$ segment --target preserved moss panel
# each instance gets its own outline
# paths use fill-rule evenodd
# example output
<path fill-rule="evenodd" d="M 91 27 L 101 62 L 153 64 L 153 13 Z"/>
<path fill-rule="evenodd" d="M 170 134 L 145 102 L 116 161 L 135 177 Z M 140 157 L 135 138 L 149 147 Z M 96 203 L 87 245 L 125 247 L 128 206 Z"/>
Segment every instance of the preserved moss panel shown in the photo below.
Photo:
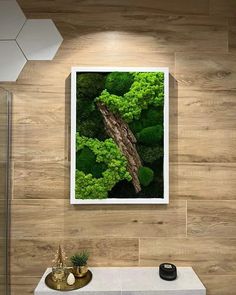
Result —
<path fill-rule="evenodd" d="M 76 198 L 85 199 L 128 198 L 163 198 L 163 132 L 164 80 L 164 74 L 159 72 L 136 72 L 132 73 L 124 72 L 114 72 L 110 73 L 77 73 L 77 90 L 76 155 Z M 116 128 L 109 128 L 109 124 L 119 127 L 119 132 L 126 132 L 138 142 L 133 146 L 138 156 L 133 164 L 133 158 L 129 158 L 129 153 L 124 153 L 123 145 L 130 141 L 121 142 L 126 138 L 124 133 L 123 139 L 115 134 Z M 132 168 L 134 164 L 138 166 L 137 179 L 140 189 L 134 185 Z M 101 111 L 101 106 L 106 106 L 107 117 Z"/>

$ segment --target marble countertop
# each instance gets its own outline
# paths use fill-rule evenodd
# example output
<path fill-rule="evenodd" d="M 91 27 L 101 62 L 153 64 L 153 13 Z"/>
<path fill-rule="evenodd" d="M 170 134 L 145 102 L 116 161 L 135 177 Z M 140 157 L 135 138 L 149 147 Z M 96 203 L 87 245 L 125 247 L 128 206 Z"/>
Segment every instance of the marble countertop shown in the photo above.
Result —
<path fill-rule="evenodd" d="M 126 295 L 198 295 L 206 295 L 206 290 L 198 277 L 191 267 L 178 267 L 178 276 L 176 280 L 172 281 L 168 281 L 162 280 L 159 276 L 159 271 L 158 267 L 91 267 L 90 270 L 92 271 L 93 275 L 92 281 L 86 286 L 78 290 L 66 292 L 52 290 L 45 285 L 44 281 L 46 276 L 51 271 L 50 267 L 46 270 L 34 292 L 34 295 L 60 295 L 68 294 L 95 295 L 121 295 L 123 292 Z"/>

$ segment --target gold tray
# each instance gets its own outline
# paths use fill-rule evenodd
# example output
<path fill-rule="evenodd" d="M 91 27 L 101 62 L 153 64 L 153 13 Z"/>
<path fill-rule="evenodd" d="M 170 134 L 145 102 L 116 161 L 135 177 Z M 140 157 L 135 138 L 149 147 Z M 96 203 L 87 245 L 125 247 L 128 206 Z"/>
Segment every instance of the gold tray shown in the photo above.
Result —
<path fill-rule="evenodd" d="M 84 277 L 80 278 L 76 278 L 75 276 L 75 283 L 72 285 L 71 286 L 64 282 L 57 283 L 52 280 L 52 272 L 47 275 L 45 279 L 45 282 L 48 287 L 54 290 L 61 291 L 70 291 L 79 289 L 85 286 L 90 282 L 92 278 L 92 274 L 90 270 L 89 269 L 87 273 Z"/>

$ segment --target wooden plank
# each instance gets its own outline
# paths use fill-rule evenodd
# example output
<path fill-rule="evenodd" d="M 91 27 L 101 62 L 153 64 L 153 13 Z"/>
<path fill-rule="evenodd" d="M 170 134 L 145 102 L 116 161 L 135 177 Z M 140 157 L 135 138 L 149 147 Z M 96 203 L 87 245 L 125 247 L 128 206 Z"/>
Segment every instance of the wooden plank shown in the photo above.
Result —
<path fill-rule="evenodd" d="M 62 126 L 68 123 L 68 116 L 69 104 L 70 102 L 68 98 L 67 102 L 64 91 L 62 93 L 42 92 L 34 91 L 28 92 L 22 91 L 18 91 L 14 96 L 13 110 L 12 117 L 12 121 L 13 125 L 29 124 L 30 125 L 41 125 Z"/>
<path fill-rule="evenodd" d="M 34 290 L 38 283 L 41 278 L 40 276 L 36 277 L 32 276 L 12 276 L 11 279 L 11 294 L 14 295 L 32 295 Z"/>
<path fill-rule="evenodd" d="M 128 207 L 124 205 L 112 207 L 113 206 L 92 206 L 92 209 L 88 206 L 71 206 L 68 201 L 66 201 L 64 223 L 65 221 L 65 229 L 64 236 L 68 238 L 72 236 L 87 237 L 122 237 L 126 238 L 141 237 L 156 237 L 171 236 L 182 237 L 186 235 L 186 201 L 172 201 L 169 206 L 164 205 L 158 206 L 152 205 L 148 205 L 144 207 L 136 206 L 132 205 Z"/>
<path fill-rule="evenodd" d="M 188 208 L 187 215 L 188 213 L 187 228 L 188 236 L 195 237 L 221 237 L 230 238 L 236 237 L 236 201 L 227 201 L 223 200 L 221 201 L 188 201 Z"/>
<path fill-rule="evenodd" d="M 211 275 L 205 276 L 207 275 L 201 275 L 200 278 L 203 283 L 207 288 L 207 295 L 233 295 L 235 294 L 236 286 L 236 276 L 226 275 L 214 276 L 216 275 Z"/>
<path fill-rule="evenodd" d="M 77 251 L 87 249 L 90 254 L 89 265 L 94 266 L 138 266 L 139 256 L 139 240 L 135 238 L 91 238 L 65 238 L 65 243 L 69 258 L 72 255 Z"/>
<path fill-rule="evenodd" d="M 229 52 L 235 53 L 236 51 L 236 13 L 234 18 L 230 18 L 229 21 Z"/>
<path fill-rule="evenodd" d="M 210 14 L 213 15 L 234 16 L 236 16 L 236 2 L 233 0 L 210 0 Z"/>
<path fill-rule="evenodd" d="M 236 141 L 236 134 L 234 130 L 228 130 L 226 131 L 203 129 L 196 130 L 196 128 L 188 125 L 188 129 L 184 126 L 178 126 L 177 134 L 171 138 L 170 145 L 170 157 L 171 161 L 192 162 L 213 162 L 217 163 L 224 162 L 235 162 L 236 157 L 236 153 L 234 148 Z M 175 129 L 171 125 L 170 130 Z"/>
<path fill-rule="evenodd" d="M 64 199 L 54 199 L 47 203 L 45 200 L 14 199 L 11 203 L 11 236 L 15 239 L 22 239 L 50 237 L 54 236 L 62 237 L 64 233 Z"/>
<path fill-rule="evenodd" d="M 185 199 L 189 198 L 194 199 L 235 199 L 236 180 L 236 165 L 229 163 L 171 163 L 170 170 L 170 189 L 171 197 L 176 198 Z M 68 198 L 69 192 L 69 173 L 68 166 L 64 164 L 48 162 L 20 162 L 14 164 L 14 177 L 13 181 L 14 185 L 13 192 L 14 198 L 21 199 L 31 198 L 32 199 L 49 199 Z"/>
<path fill-rule="evenodd" d="M 86 249 L 90 252 L 91 256 L 89 263 L 90 266 L 138 266 L 138 239 L 124 238 L 105 238 L 95 239 L 91 238 L 83 239 L 77 238 L 72 238 L 64 240 L 65 250 L 68 256 L 69 257 L 78 251 Z M 60 238 L 36 239 L 26 239 L 22 240 L 12 239 L 11 246 L 11 275 L 16 276 L 41 276 L 47 267 L 51 265 L 56 250 L 61 239 Z"/>
<path fill-rule="evenodd" d="M 226 132 L 229 130 L 236 130 L 236 101 L 235 99 L 236 95 L 236 91 L 216 91 L 212 90 L 210 91 L 185 89 L 181 88 L 183 89 L 178 89 L 178 94 L 176 98 L 172 96 L 171 103 L 171 107 L 173 104 L 173 108 L 170 108 L 171 111 L 170 116 L 170 123 L 173 130 L 173 136 L 175 130 L 173 125 L 177 125 L 181 128 L 188 127 L 188 129 L 193 128 L 197 130 L 201 129 L 214 130 L 225 130 Z"/>
<path fill-rule="evenodd" d="M 235 84 L 236 74 L 236 55 L 231 54 L 205 53 L 195 52 L 197 53 L 176 53 L 176 77 L 178 84 L 178 88 L 195 89 L 222 90 L 235 90 L 236 88 Z"/>
<path fill-rule="evenodd" d="M 0 244 L 0 277 L 6 275 L 6 259 L 5 255 L 6 251 L 6 240 L 3 236 L 2 230 L 1 228 Z"/>
<path fill-rule="evenodd" d="M 6 163 L 0 161 L 0 200 L 2 200 L 6 198 Z"/>
<path fill-rule="evenodd" d="M 91 0 L 87 1 L 83 1 L 79 3 L 75 0 L 70 0 L 66 3 L 62 0 L 50 1 L 44 0 L 39 2 L 37 1 L 20 0 L 19 3 L 22 7 L 24 11 L 28 14 L 35 12 L 39 15 L 43 12 L 49 13 L 53 13 L 57 12 L 66 14 L 68 13 L 75 12 L 79 15 L 83 13 L 91 14 L 91 11 L 94 11 L 91 16 L 95 17 L 97 14 L 101 14 L 105 11 L 119 11 L 123 12 L 144 11 L 147 13 L 154 11 L 164 14 L 192 14 L 190 15 L 204 14 L 205 15 L 209 13 L 209 8 L 208 1 L 204 0 L 199 0 L 197 3 L 193 0 L 179 0 L 178 2 L 174 2 L 170 0 L 162 1 L 148 0 L 144 2 L 141 0 L 130 0 L 128 1 L 122 0 L 118 2 L 114 0 L 103 0 L 97 1 Z"/>
<path fill-rule="evenodd" d="M 6 289 L 5 284 L 6 286 L 5 280 L 5 276 L 1 275 L 0 276 L 0 294 L 4 294 L 6 291 Z"/>
<path fill-rule="evenodd" d="M 35 125 L 35 124 L 19 124 L 13 125 L 12 136 L 12 144 L 13 148 L 12 152 L 12 156 L 15 161 L 50 161 L 61 162 L 68 158 L 68 136 L 69 130 L 68 126 L 62 125 L 56 125 L 56 126 L 48 124 Z"/>
<path fill-rule="evenodd" d="M 201 275 L 205 274 L 206 275 L 227 275 L 225 274 L 236 275 L 236 239 L 226 238 L 199 238 L 165 238 L 143 239 L 140 240 L 140 266 L 157 266 L 161 263 L 166 262 L 171 262 L 179 266 L 189 266 L 193 267 L 197 274 Z"/>
<path fill-rule="evenodd" d="M 13 195 L 15 199 L 26 199 L 30 198 L 35 199 L 58 199 L 69 198 L 69 168 L 67 162 L 56 163 L 58 162 L 40 162 L 15 162 L 13 170 Z"/>
<path fill-rule="evenodd" d="M 185 163 L 181 164 L 177 163 L 171 163 L 170 170 L 170 199 L 173 198 L 200 200 L 235 200 L 236 182 L 236 163 Z"/>
<path fill-rule="evenodd" d="M 144 11 L 116 11 L 104 10 L 102 14 L 91 15 L 82 12 L 78 18 L 78 13 L 69 13 L 66 17 L 61 13 L 53 13 L 50 15 L 59 29 L 65 40 L 56 58 L 61 60 L 70 58 L 68 53 L 66 56 L 65 52 L 75 48 L 81 53 L 86 51 L 93 52 L 93 50 L 107 52 L 108 55 L 117 55 L 118 51 L 120 55 L 128 55 L 131 51 L 135 55 L 142 52 L 145 60 L 148 55 L 155 54 L 179 51 L 209 51 L 213 50 L 226 53 L 228 50 L 228 22 L 226 18 L 222 17 L 196 16 L 181 15 L 171 16 L 158 14 L 154 11 L 148 13 Z M 111 38 L 114 45 L 111 52 L 108 52 Z M 49 13 L 42 13 L 40 18 L 47 18 Z M 30 18 L 37 18 L 38 14 L 30 14 Z M 91 45 L 92 40 L 96 43 L 96 48 Z"/>
<path fill-rule="evenodd" d="M 235 148 L 236 142 L 236 133 L 234 129 L 229 130 L 225 130 L 215 129 L 212 130 L 207 127 L 203 127 L 199 126 L 197 129 L 195 125 L 180 125 L 176 126 L 170 125 L 170 134 L 172 135 L 170 141 L 170 160 L 174 162 L 180 161 L 183 162 L 213 162 L 218 163 L 229 162 L 236 162 L 236 152 Z"/>

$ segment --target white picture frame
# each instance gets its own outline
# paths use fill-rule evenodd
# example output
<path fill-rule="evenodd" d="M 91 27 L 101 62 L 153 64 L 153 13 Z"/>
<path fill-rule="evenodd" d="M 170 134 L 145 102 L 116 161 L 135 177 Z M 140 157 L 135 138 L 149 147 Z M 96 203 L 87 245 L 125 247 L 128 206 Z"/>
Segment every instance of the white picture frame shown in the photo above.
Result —
<path fill-rule="evenodd" d="M 81 204 L 98 204 L 111 204 L 169 204 L 169 69 L 166 67 L 72 67 L 71 70 L 71 138 L 70 171 L 70 204 Z M 164 147 L 163 170 L 164 194 L 163 198 L 118 198 L 96 199 L 75 199 L 75 182 L 76 160 L 76 77 L 78 72 L 115 72 L 164 72 L 164 118 L 163 122 L 164 126 Z"/>

